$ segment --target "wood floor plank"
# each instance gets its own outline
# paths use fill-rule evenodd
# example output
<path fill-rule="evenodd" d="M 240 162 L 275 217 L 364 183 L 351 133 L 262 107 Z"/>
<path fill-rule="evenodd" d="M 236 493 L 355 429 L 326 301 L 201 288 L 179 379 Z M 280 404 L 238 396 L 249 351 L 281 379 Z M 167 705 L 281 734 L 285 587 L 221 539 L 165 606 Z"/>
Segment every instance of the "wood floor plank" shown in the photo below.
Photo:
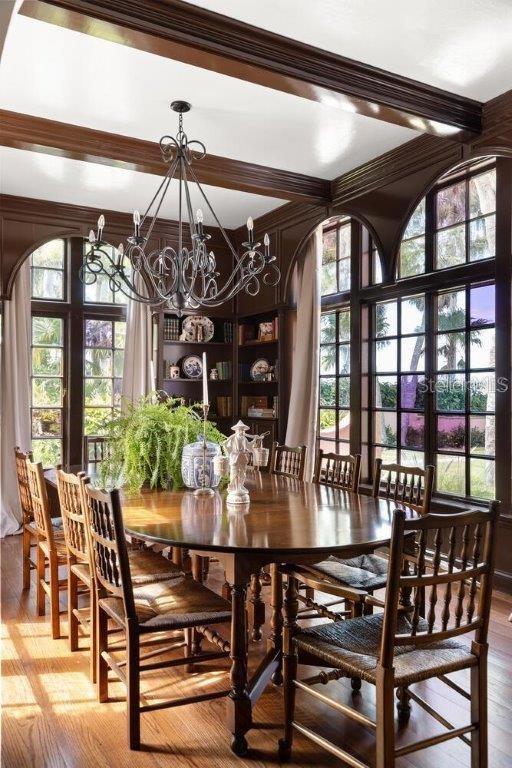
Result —
<path fill-rule="evenodd" d="M 225 729 L 223 700 L 142 714 L 143 751 L 132 753 L 126 747 L 126 719 L 123 687 L 117 683 L 110 688 L 117 700 L 101 705 L 96 702 L 93 686 L 89 683 L 88 640 L 81 639 L 81 651 L 71 654 L 68 649 L 66 620 L 62 620 L 64 637 L 52 641 L 48 616 L 36 617 L 34 588 L 24 594 L 21 590 L 21 537 L 9 537 L 0 543 L 2 602 L 2 765 L 8 768 L 133 768 L 270 768 L 278 765 L 277 742 L 282 734 L 283 707 L 280 689 L 270 686 L 257 704 L 255 714 L 256 728 L 249 733 L 250 753 L 245 759 L 236 758 L 229 749 L 230 736 Z M 512 625 L 508 620 L 512 599 L 496 594 L 491 618 L 489 671 L 490 767 L 512 768 Z M 298 697 L 298 719 L 320 731 L 325 737 L 350 750 L 359 759 L 373 764 L 374 736 L 363 727 L 335 715 L 322 704 Z M 229 667 L 223 660 L 207 663 L 190 675 L 171 669 L 152 674 L 145 684 L 155 696 L 190 695 L 204 691 L 207 686 L 226 687 Z M 470 768 L 470 750 L 458 739 L 403 758 L 396 765 L 403 768 Z M 467 722 L 467 703 L 439 681 L 427 681 L 414 688 L 433 708 L 459 726 Z M 374 688 L 364 683 L 360 694 L 353 694 L 349 681 L 341 681 L 322 688 L 342 703 L 349 703 L 370 717 L 376 717 Z M 298 768 L 333 768 L 341 763 L 297 734 L 291 766 Z M 400 745 L 441 732 L 439 724 L 414 704 L 408 727 L 397 727 L 397 741 Z M 255 670 L 266 648 L 266 633 L 262 642 L 250 646 L 250 667 Z M 217 564 L 211 564 L 210 586 L 219 588 L 223 577 Z M 466 671 L 452 677 L 465 687 L 469 684 Z M 60 606 L 66 608 L 64 594 Z"/>

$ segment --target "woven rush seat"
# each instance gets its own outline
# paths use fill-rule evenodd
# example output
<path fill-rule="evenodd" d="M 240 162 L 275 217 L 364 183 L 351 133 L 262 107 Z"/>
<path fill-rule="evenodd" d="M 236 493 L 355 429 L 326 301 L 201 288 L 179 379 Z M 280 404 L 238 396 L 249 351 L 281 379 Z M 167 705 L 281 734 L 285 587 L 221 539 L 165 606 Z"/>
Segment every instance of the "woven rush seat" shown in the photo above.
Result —
<path fill-rule="evenodd" d="M 349 676 L 356 676 L 374 684 L 376 680 L 376 672 L 382 633 L 383 614 L 374 614 L 336 623 L 331 623 L 303 630 L 293 639 L 298 649 L 313 654 L 334 667 L 346 671 Z M 476 656 L 470 652 L 468 646 L 455 639 L 448 639 L 420 648 L 413 646 L 399 646 L 395 648 L 394 663 L 394 678 L 396 686 L 405 686 L 426 679 L 478 664 Z M 409 619 L 401 614 L 398 618 L 397 633 L 402 634 L 411 634 L 411 625 Z M 427 631 L 427 623 L 421 618 L 418 625 L 418 632 Z"/>
<path fill-rule="evenodd" d="M 348 559 L 340 559 L 334 556 L 312 566 L 305 567 L 316 575 L 325 576 L 341 584 L 355 589 L 371 591 L 386 587 L 388 564 L 388 559 L 372 554 L 365 554 L 360 556 Z"/>
<path fill-rule="evenodd" d="M 185 575 L 177 566 L 157 553 L 147 550 L 128 550 L 131 574 L 134 586 L 175 579 L 182 577 Z M 80 562 L 71 565 L 71 569 L 83 582 L 89 586 L 92 584 L 92 580 L 88 563 Z"/>
<path fill-rule="evenodd" d="M 189 577 L 183 577 L 177 579 L 155 582 L 139 588 L 134 582 L 134 597 L 135 609 L 140 629 L 151 631 L 183 628 L 207 624 L 228 622 L 231 618 L 231 607 L 228 601 Z M 125 612 L 122 598 L 114 597 L 106 597 L 99 600 L 100 606 L 115 620 L 122 625 L 125 621 Z"/>

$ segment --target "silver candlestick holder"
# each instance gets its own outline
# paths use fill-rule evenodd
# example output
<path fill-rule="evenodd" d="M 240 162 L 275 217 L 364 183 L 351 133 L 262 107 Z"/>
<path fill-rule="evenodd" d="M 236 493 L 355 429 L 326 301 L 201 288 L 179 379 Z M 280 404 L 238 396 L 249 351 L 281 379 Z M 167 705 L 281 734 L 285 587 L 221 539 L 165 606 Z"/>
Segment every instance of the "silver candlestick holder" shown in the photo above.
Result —
<path fill-rule="evenodd" d="M 206 430 L 206 426 L 209 409 L 209 404 L 202 402 L 203 420 L 203 433 L 202 437 L 203 441 L 202 449 L 203 453 L 202 478 L 200 487 L 194 490 L 194 495 L 203 497 L 208 496 L 212 496 L 216 493 L 212 488 L 206 485 L 206 465 L 207 451 Z"/>

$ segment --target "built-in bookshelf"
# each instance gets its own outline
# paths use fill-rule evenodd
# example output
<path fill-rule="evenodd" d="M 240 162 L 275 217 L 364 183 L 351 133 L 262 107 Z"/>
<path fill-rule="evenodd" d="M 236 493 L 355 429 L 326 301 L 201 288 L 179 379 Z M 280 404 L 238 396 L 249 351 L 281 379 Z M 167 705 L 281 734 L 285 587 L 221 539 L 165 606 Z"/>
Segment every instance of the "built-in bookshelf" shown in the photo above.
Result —
<path fill-rule="evenodd" d="M 264 440 L 268 447 L 273 440 L 284 439 L 280 427 L 283 423 L 283 406 L 280 395 L 280 371 L 282 367 L 280 343 L 280 323 L 282 319 L 276 311 L 237 318 L 214 316 L 208 317 L 207 313 L 196 313 L 208 318 L 209 322 L 201 323 L 196 336 L 184 333 L 183 324 L 187 316 L 179 317 L 171 312 L 160 312 L 155 315 L 156 342 L 155 347 L 157 388 L 169 396 L 183 398 L 187 403 L 200 402 L 202 397 L 202 377 L 193 378 L 184 369 L 186 358 L 207 356 L 209 395 L 211 404 L 209 418 L 218 423 L 220 429 L 228 433 L 232 425 L 240 418 L 249 426 L 253 434 L 269 433 Z"/>

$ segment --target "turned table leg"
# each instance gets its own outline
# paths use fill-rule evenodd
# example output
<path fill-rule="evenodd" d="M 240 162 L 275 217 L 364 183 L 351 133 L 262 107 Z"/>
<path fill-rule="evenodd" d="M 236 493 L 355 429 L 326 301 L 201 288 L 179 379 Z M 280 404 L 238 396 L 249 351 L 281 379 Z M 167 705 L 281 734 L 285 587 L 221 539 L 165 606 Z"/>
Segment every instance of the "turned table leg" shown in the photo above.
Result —
<path fill-rule="evenodd" d="M 262 587 L 260 574 L 253 574 L 251 577 L 250 588 L 251 596 L 248 604 L 249 614 L 249 620 L 252 627 L 252 631 L 251 636 L 252 640 L 257 642 L 261 640 L 262 636 L 261 628 L 265 622 L 265 604 L 261 598 Z"/>
<path fill-rule="evenodd" d="M 279 658 L 279 663 L 277 668 L 272 677 L 272 681 L 277 685 L 281 685 L 283 680 L 282 673 L 282 640 L 283 618 L 282 614 L 283 600 L 282 576 L 276 564 L 271 564 L 271 605 L 272 609 L 271 626 L 272 631 L 268 643 L 269 649 L 274 648 Z"/>
<path fill-rule="evenodd" d="M 231 626 L 231 668 L 230 672 L 231 690 L 227 700 L 227 714 L 228 726 L 233 735 L 231 747 L 234 753 L 240 756 L 246 754 L 248 746 L 245 735 L 252 725 L 251 704 L 247 689 L 247 620 L 246 609 L 247 579 L 240 579 L 231 584 L 232 621 Z"/>

